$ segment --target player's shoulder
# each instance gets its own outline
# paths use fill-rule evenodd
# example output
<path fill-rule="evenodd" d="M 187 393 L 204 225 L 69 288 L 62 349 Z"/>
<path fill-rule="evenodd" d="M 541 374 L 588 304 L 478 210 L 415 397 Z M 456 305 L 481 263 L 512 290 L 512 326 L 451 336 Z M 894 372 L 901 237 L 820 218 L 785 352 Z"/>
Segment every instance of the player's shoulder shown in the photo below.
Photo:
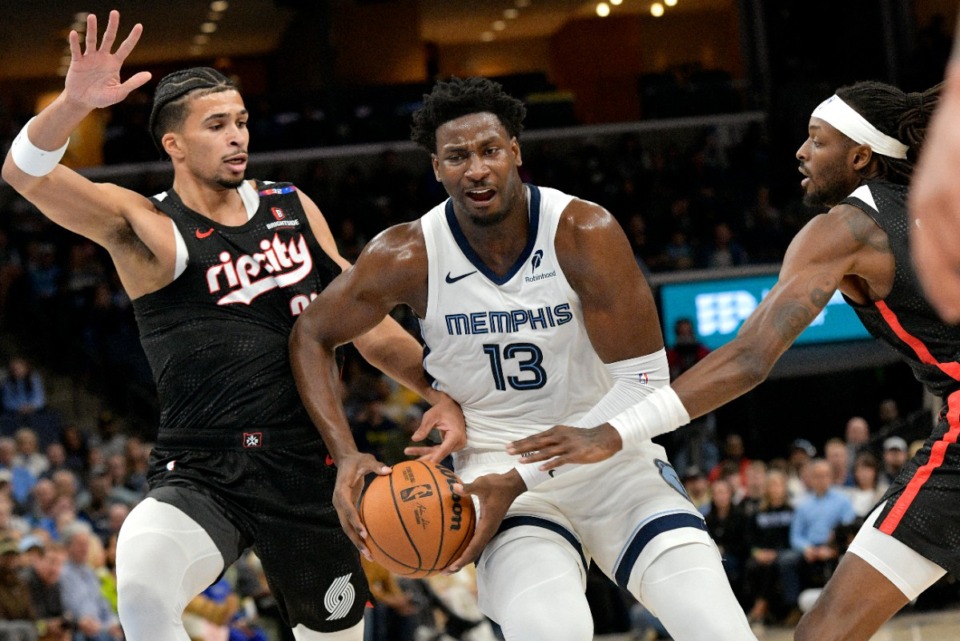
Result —
<path fill-rule="evenodd" d="M 380 232 L 367 243 L 363 253 L 390 259 L 394 261 L 400 261 L 425 255 L 425 243 L 422 225 L 420 219 L 398 224 L 389 227 Z"/>
<path fill-rule="evenodd" d="M 564 229 L 568 232 L 578 234 L 589 234 L 604 233 L 613 228 L 619 228 L 615 217 L 606 209 L 597 203 L 571 196 L 560 214 L 560 229 Z"/>

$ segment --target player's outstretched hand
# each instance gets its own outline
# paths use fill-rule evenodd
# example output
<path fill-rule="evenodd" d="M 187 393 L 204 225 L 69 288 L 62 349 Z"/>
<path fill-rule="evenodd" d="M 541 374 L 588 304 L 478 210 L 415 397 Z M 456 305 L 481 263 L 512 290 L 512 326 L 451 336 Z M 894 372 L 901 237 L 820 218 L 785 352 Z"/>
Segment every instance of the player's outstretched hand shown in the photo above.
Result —
<path fill-rule="evenodd" d="M 352 542 L 368 560 L 373 560 L 365 543 L 367 533 L 360 519 L 357 506 L 364 484 L 365 477 L 371 473 L 386 475 L 392 470 L 370 454 L 357 452 L 340 458 L 337 462 L 337 478 L 332 501 L 336 509 L 343 529 Z"/>
<path fill-rule="evenodd" d="M 423 440 L 435 429 L 441 433 L 441 443 L 433 446 L 413 446 L 405 448 L 404 452 L 409 456 L 417 456 L 421 460 L 439 463 L 453 452 L 462 449 L 466 444 L 465 422 L 460 406 L 446 394 L 442 394 L 440 399 L 424 414 L 420 425 L 411 438 L 415 443 Z"/>
<path fill-rule="evenodd" d="M 523 480 L 514 469 L 506 473 L 480 476 L 471 483 L 453 485 L 453 490 L 461 495 L 476 497 L 479 503 L 478 518 L 473 537 L 461 556 L 453 561 L 443 572 L 447 574 L 456 572 L 476 560 L 486 545 L 495 534 L 514 499 L 527 489 Z"/>
<path fill-rule="evenodd" d="M 123 83 L 120 79 L 120 71 L 122 64 L 136 45 L 142 33 L 142 24 L 135 24 L 126 39 L 112 52 L 119 26 L 119 12 L 114 10 L 109 13 L 108 21 L 99 49 L 97 45 L 98 35 L 96 16 L 92 13 L 87 16 L 85 47 L 81 52 L 80 37 L 76 31 L 70 31 L 69 38 L 71 61 L 65 81 L 65 97 L 89 108 L 102 108 L 121 102 L 132 91 L 148 82 L 152 75 L 148 72 L 139 72 Z"/>
<path fill-rule="evenodd" d="M 944 320 L 953 323 L 960 322 L 960 245 L 955 241 L 960 225 L 960 183 L 957 179 L 955 171 L 960 164 L 960 100 L 960 64 L 952 61 L 938 104 L 927 131 L 908 197 L 909 216 L 912 222 L 910 226 L 911 253 L 927 297 Z"/>
<path fill-rule="evenodd" d="M 523 456 L 522 463 L 546 462 L 538 468 L 547 471 L 569 463 L 592 463 L 604 460 L 616 454 L 622 447 L 622 441 L 616 429 L 609 425 L 604 424 L 594 428 L 581 428 L 559 425 L 529 437 L 511 443 L 506 447 L 509 454 Z"/>

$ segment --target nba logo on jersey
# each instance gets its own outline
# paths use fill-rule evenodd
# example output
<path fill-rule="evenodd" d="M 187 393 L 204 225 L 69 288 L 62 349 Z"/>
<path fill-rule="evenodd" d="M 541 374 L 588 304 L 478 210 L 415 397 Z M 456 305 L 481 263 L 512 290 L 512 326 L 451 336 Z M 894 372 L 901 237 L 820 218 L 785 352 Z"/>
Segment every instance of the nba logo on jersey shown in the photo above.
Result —
<path fill-rule="evenodd" d="M 282 208 L 276 207 L 271 207 L 271 211 L 276 220 L 284 220 L 286 217 L 286 215 Z"/>
<path fill-rule="evenodd" d="M 245 432 L 243 435 L 243 447 L 248 449 L 251 448 L 260 448 L 262 445 L 262 432 L 250 433 Z"/>

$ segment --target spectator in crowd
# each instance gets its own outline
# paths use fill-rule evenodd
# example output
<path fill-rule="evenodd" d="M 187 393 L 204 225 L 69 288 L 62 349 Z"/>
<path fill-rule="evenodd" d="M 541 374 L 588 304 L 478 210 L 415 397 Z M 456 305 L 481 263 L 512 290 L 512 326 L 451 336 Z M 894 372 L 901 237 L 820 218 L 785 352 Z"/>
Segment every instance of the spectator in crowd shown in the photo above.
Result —
<path fill-rule="evenodd" d="M 7 377 L 0 389 L 2 393 L 2 407 L 4 412 L 24 424 L 28 424 L 32 416 L 46 407 L 46 394 L 43 380 L 39 373 L 35 371 L 29 361 L 21 356 L 15 356 L 9 360 Z"/>
<path fill-rule="evenodd" d="M 49 543 L 40 547 L 40 553 L 25 572 L 25 579 L 29 589 L 37 623 L 39 641 L 70 641 L 72 634 L 72 621 L 68 618 L 62 602 L 60 577 L 66 560 L 66 552 L 62 545 L 55 543 Z"/>
<path fill-rule="evenodd" d="M 741 512 L 749 519 L 759 510 L 766 499 L 766 483 L 768 468 L 766 462 L 759 460 L 752 460 L 748 466 L 745 475 L 746 481 L 742 492 L 734 497 L 734 501 Z"/>
<path fill-rule="evenodd" d="M 724 440 L 723 451 L 723 458 L 710 471 L 708 475 L 708 480 L 714 481 L 721 477 L 725 474 L 725 470 L 735 469 L 738 473 L 739 479 L 736 485 L 738 487 L 744 487 L 746 484 L 746 471 L 750 463 L 750 459 L 745 455 L 745 448 L 742 436 L 738 434 L 732 433 L 727 435 Z"/>
<path fill-rule="evenodd" d="M 778 470 L 769 470 L 766 476 L 764 498 L 758 510 L 749 521 L 746 536 L 749 555 L 745 568 L 744 585 L 748 604 L 752 604 L 747 617 L 753 624 L 766 622 L 777 613 L 782 617 L 785 613 L 784 604 L 788 608 L 795 603 L 799 595 L 796 586 L 791 587 L 791 593 L 787 594 L 781 589 L 779 581 L 781 574 L 790 573 L 796 577 L 800 556 L 790 548 L 790 532 L 794 511 L 789 503 L 786 474 Z"/>
<path fill-rule="evenodd" d="M 36 626 L 34 622 L 37 618 L 31 601 L 29 587 L 20 574 L 20 553 L 17 541 L 4 533 L 0 539 L 0 635 L 19 641 L 31 641 L 36 638 Z"/>
<path fill-rule="evenodd" d="M 709 506 L 710 500 L 710 485 L 704 472 L 698 466 L 691 466 L 686 468 L 682 478 L 684 488 L 696 508 L 702 512 Z"/>
<path fill-rule="evenodd" d="M 879 460 L 869 451 L 863 451 L 855 459 L 853 471 L 854 485 L 842 488 L 847 494 L 854 508 L 856 515 L 862 518 L 867 516 L 877 504 L 886 491 L 888 484 L 881 479 Z"/>
<path fill-rule="evenodd" d="M 50 466 L 49 459 L 39 451 L 39 440 L 35 431 L 28 427 L 22 427 L 15 432 L 14 437 L 16 448 L 16 454 L 14 458 L 14 464 L 25 468 L 37 479 L 44 475 Z"/>
<path fill-rule="evenodd" d="M 89 450 L 90 452 L 89 440 L 85 432 L 75 423 L 67 423 L 64 427 L 61 437 L 61 442 L 64 448 L 66 457 L 65 465 L 84 478 L 89 468 Z"/>
<path fill-rule="evenodd" d="M 87 523 L 76 522 L 63 533 L 62 539 L 67 551 L 67 560 L 61 575 L 63 606 L 74 616 L 78 634 L 76 641 L 120 641 L 123 637 L 118 618 L 101 592 L 99 576 L 89 562 L 92 533 Z"/>
<path fill-rule="evenodd" d="M 849 498 L 833 482 L 833 473 L 830 465 L 825 459 L 814 459 L 809 466 L 810 494 L 797 505 L 790 532 L 791 548 L 802 555 L 801 570 L 801 580 L 805 581 L 804 587 L 822 587 L 836 566 L 838 555 L 834 533 L 838 526 L 851 524 L 857 517 Z M 792 596 L 800 594 L 792 585 L 789 591 Z M 785 572 L 781 577 L 785 584 L 789 580 Z"/>
<path fill-rule="evenodd" d="M 239 608 L 239 599 L 229 582 L 222 577 L 202 592 L 194 597 L 186 606 L 183 613 L 183 623 L 191 641 L 227 641 L 229 634 L 229 622 L 237 612 Z"/>
<path fill-rule="evenodd" d="M 909 458 L 908 447 L 907 442 L 902 438 L 898 436 L 892 436 L 884 440 L 883 445 L 883 452 L 881 478 L 882 482 L 888 484 L 892 483 Z"/>
<path fill-rule="evenodd" d="M 848 459 L 850 463 L 851 471 L 857 456 L 861 451 L 870 449 L 870 428 L 868 422 L 862 416 L 853 416 L 846 422 L 844 439 L 848 450 Z"/>
<path fill-rule="evenodd" d="M 744 265 L 749 261 L 746 251 L 740 243 L 735 240 L 735 235 L 729 224 L 722 222 L 715 225 L 713 229 L 712 241 L 705 247 L 700 262 L 702 267 L 710 269 L 725 268 Z"/>
<path fill-rule="evenodd" d="M 824 455 L 831 467 L 833 476 L 833 485 L 849 487 L 853 485 L 853 478 L 847 445 L 841 438 L 831 438 L 824 444 Z"/>
<path fill-rule="evenodd" d="M 0 532 L 5 532 L 14 536 L 24 536 L 30 531 L 31 525 L 28 521 L 14 512 L 14 502 L 9 491 L 9 480 L 3 477 L 4 472 L 0 472 Z"/>
<path fill-rule="evenodd" d="M 791 504 L 795 506 L 808 494 L 807 484 L 804 478 L 806 469 L 811 460 L 816 456 L 817 450 L 808 439 L 799 438 L 792 442 L 788 454 L 788 488 Z"/>
<path fill-rule="evenodd" d="M 33 474 L 25 466 L 16 463 L 16 444 L 12 437 L 0 437 L 0 471 L 8 471 L 10 475 L 10 487 L 13 499 L 20 506 L 26 505 L 32 489 L 37 481 Z"/>
<path fill-rule="evenodd" d="M 39 478 L 51 478 L 58 470 L 70 470 L 67 464 L 66 450 L 61 442 L 57 441 L 46 446 L 44 458 L 48 468 L 41 474 Z"/>

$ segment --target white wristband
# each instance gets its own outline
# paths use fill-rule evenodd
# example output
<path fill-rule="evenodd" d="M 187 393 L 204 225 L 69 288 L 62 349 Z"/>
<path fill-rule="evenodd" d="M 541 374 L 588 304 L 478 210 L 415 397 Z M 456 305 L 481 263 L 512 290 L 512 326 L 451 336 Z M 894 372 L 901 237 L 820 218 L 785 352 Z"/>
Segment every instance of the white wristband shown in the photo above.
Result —
<path fill-rule="evenodd" d="M 659 435 L 667 433 L 690 422 L 690 416 L 677 395 L 671 387 L 667 386 L 658 389 L 646 397 L 642 402 L 619 414 L 607 422 L 620 433 L 624 450 L 633 449 Z"/>
<path fill-rule="evenodd" d="M 49 151 L 43 150 L 33 145 L 28 136 L 27 131 L 30 124 L 36 118 L 34 117 L 23 127 L 13 142 L 11 148 L 11 156 L 14 163 L 21 171 L 35 177 L 41 177 L 47 175 L 57 166 L 64 155 L 69 143 L 69 138 L 60 149 Z"/>

